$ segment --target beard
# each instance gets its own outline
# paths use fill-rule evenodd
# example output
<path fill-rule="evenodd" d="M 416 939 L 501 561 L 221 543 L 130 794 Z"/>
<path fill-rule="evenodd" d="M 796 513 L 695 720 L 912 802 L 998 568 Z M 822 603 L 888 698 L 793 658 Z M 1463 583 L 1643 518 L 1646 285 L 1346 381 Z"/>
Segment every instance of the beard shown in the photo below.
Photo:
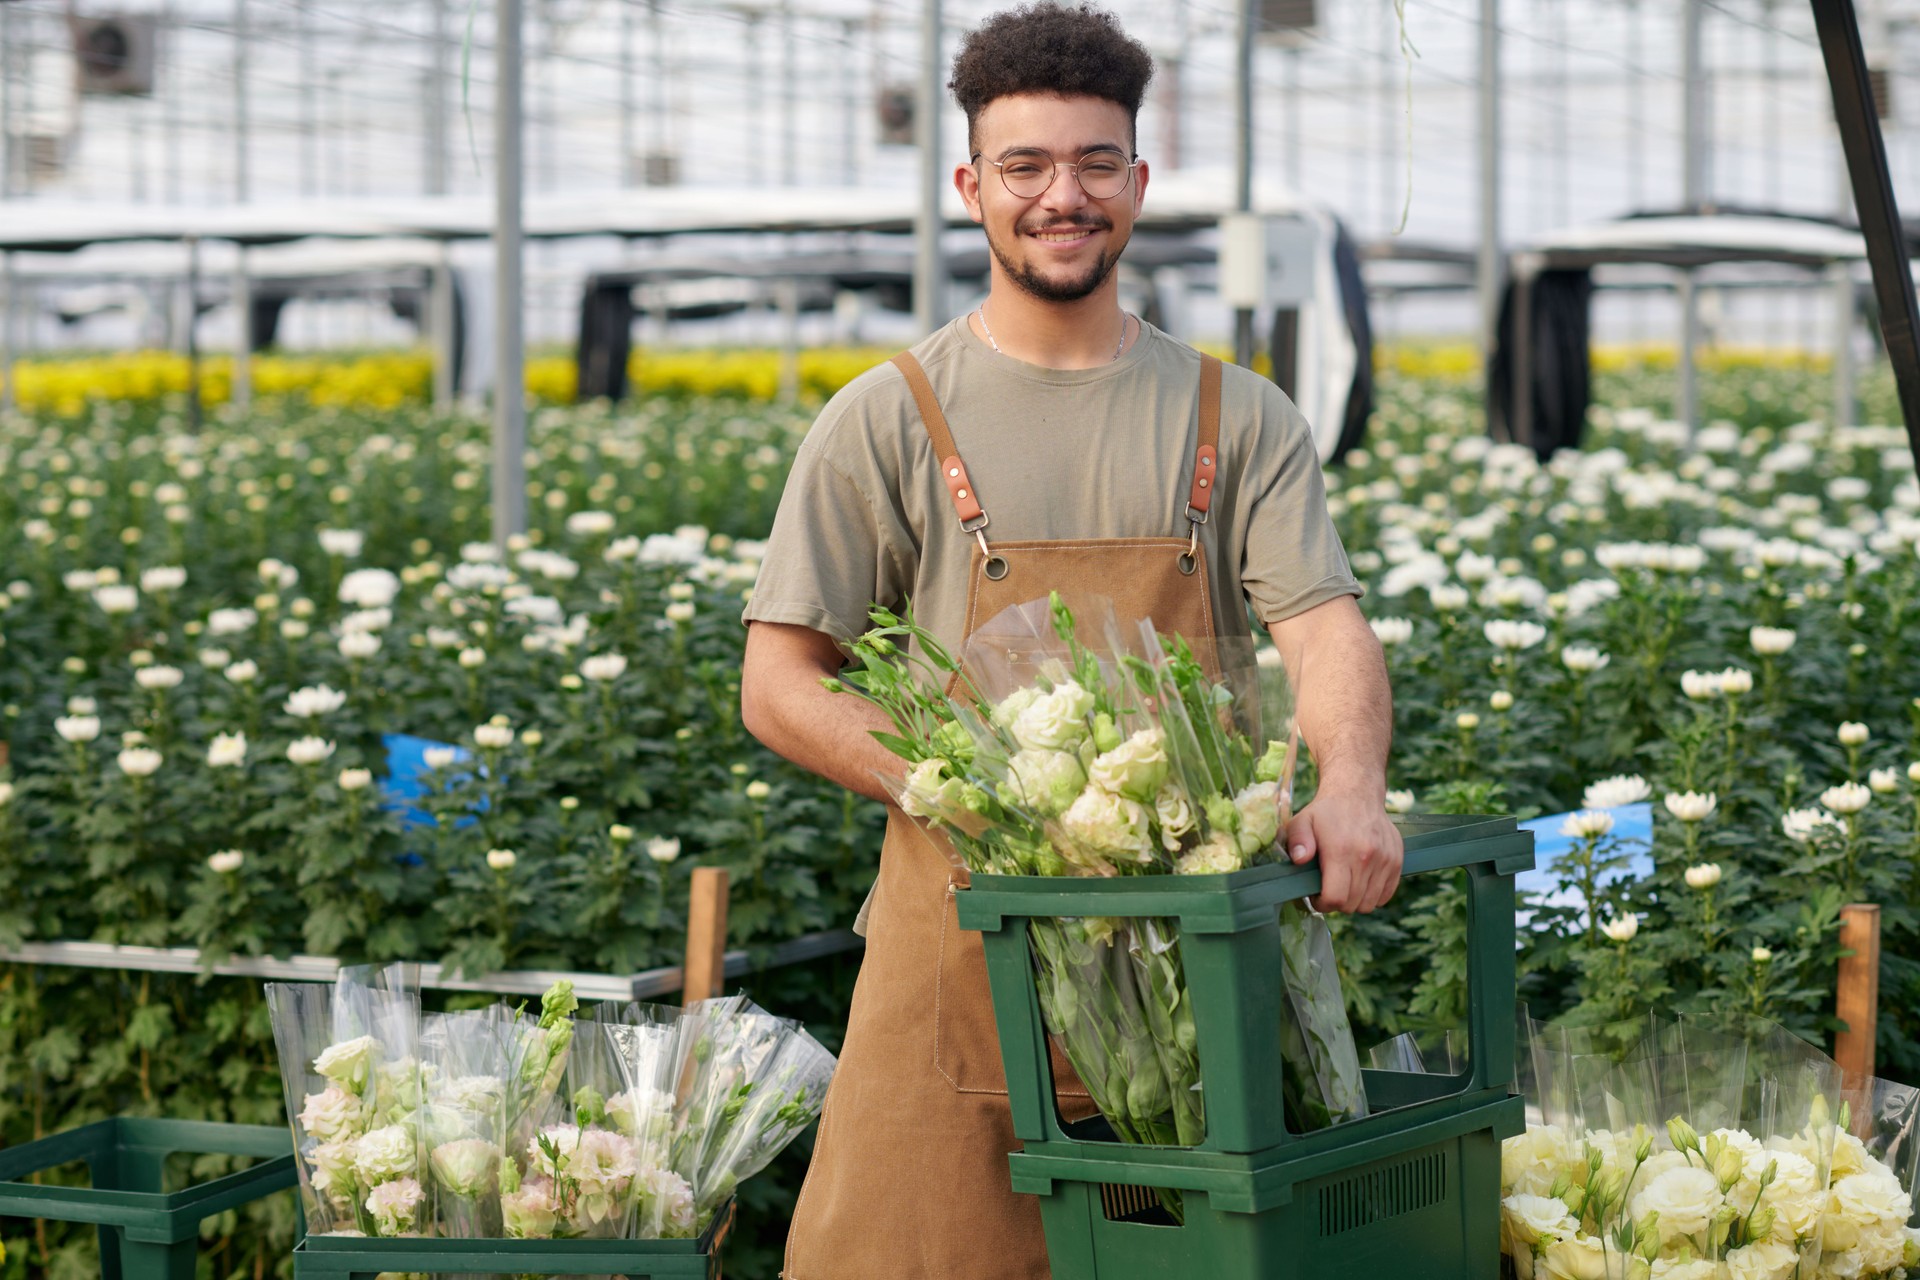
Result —
<path fill-rule="evenodd" d="M 986 236 L 991 252 L 1013 284 L 1031 296 L 1044 301 L 1062 303 L 1079 301 L 1098 289 L 1110 276 L 1127 244 L 1125 239 L 1079 274 L 1065 279 L 1054 278 L 1040 273 L 1033 265 L 1016 262 L 990 230 Z M 1112 230 L 1110 221 L 1073 221 L 1070 226 L 1098 230 Z M 1058 229 L 1062 224 L 1051 224 Z"/>

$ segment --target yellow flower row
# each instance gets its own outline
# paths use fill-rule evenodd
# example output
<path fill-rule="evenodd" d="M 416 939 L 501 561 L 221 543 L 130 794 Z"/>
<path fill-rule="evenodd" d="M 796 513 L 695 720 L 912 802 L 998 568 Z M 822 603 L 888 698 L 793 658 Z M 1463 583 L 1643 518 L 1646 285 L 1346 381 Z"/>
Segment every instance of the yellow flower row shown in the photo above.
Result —
<path fill-rule="evenodd" d="M 398 351 L 342 356 L 260 355 L 253 360 L 252 376 L 257 395 L 302 397 L 316 404 L 384 410 L 429 398 L 433 358 L 427 351 Z M 26 359 L 15 363 L 16 400 L 23 409 L 75 417 L 94 401 L 149 401 L 188 390 L 188 364 L 181 354 L 161 350 L 53 359 Z M 637 393 L 772 399 L 780 395 L 781 353 L 765 349 L 639 349 L 630 358 L 628 379 Z M 1461 379 L 1478 375 L 1479 351 L 1469 343 L 1397 343 L 1376 347 L 1375 368 L 1414 379 Z M 798 358 L 798 392 L 803 399 L 822 400 L 892 354 L 881 348 L 828 348 L 802 351 Z M 1786 369 L 1822 372 L 1830 367 L 1829 355 L 1788 348 L 1717 347 L 1701 351 L 1698 364 L 1705 372 Z M 524 377 L 528 393 L 545 402 L 570 403 L 576 388 L 576 368 L 570 354 L 531 358 Z M 1596 372 L 1673 369 L 1677 354 L 1671 344 L 1597 345 L 1593 358 Z M 211 354 L 201 361 L 201 398 L 206 405 L 225 403 L 232 393 L 231 357 Z M 1264 355 L 1255 364 L 1263 373 L 1268 366 Z"/>

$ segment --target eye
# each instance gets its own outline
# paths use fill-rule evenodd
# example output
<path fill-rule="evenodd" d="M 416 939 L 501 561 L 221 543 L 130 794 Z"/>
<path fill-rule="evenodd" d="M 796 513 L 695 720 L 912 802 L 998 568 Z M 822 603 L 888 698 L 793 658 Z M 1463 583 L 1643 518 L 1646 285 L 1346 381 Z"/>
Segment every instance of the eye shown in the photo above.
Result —
<path fill-rule="evenodd" d="M 1103 156 L 1081 161 L 1080 170 L 1092 176 L 1115 176 L 1123 169 L 1123 162 L 1111 156 Z"/>
<path fill-rule="evenodd" d="M 1002 167 L 1006 177 L 1018 180 L 1032 178 L 1040 175 L 1043 171 L 1040 165 L 1029 159 L 1019 159 L 1004 162 Z"/>

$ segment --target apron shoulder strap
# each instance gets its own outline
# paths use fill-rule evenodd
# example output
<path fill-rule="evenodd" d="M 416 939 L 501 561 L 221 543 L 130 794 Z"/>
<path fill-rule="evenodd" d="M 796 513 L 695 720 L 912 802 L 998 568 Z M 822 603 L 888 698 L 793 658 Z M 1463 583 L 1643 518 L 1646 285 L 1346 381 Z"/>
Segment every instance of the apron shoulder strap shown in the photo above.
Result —
<path fill-rule="evenodd" d="M 939 460 L 941 477 L 948 489 L 963 531 L 972 533 L 987 526 L 987 518 L 960 457 L 932 386 L 923 368 L 911 352 L 900 352 L 891 361 L 904 375 L 932 444 L 935 457 Z"/>
<path fill-rule="evenodd" d="M 1202 364 L 1199 403 L 1198 441 L 1186 514 L 1192 525 L 1206 524 L 1212 494 L 1216 486 L 1220 411 L 1223 371 L 1222 362 L 1214 356 L 1202 354 Z"/>

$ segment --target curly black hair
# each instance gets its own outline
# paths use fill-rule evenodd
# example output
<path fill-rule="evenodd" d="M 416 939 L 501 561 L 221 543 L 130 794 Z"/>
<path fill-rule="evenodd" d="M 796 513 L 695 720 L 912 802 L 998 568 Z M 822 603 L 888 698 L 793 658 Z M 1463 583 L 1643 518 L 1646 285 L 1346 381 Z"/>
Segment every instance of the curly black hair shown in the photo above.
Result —
<path fill-rule="evenodd" d="M 1155 66 L 1146 47 L 1126 33 L 1112 14 L 1090 4 L 1068 5 L 1042 0 L 991 16 L 966 37 L 954 61 L 949 88 L 968 119 L 970 152 L 976 150 L 978 116 L 990 102 L 1007 95 L 1032 93 L 1103 98 L 1125 107 L 1135 123 Z"/>

